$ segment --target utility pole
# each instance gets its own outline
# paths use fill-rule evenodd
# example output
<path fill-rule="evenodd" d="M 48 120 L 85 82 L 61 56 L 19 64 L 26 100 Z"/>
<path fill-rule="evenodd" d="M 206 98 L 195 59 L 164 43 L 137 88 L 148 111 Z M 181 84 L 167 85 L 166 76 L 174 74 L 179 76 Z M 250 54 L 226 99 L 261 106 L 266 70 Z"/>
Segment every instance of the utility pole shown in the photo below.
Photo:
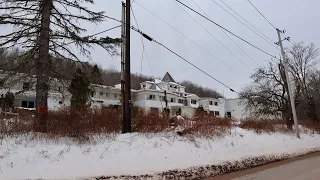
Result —
<path fill-rule="evenodd" d="M 127 126 L 125 118 L 125 104 L 124 106 L 125 98 L 125 90 L 124 92 L 125 84 L 125 73 L 124 75 L 125 67 L 125 18 L 126 20 L 125 15 L 126 14 L 125 11 L 126 11 L 125 7 L 125 3 L 123 1 L 122 3 L 122 17 L 121 34 L 122 41 L 121 46 L 121 97 L 122 123 L 122 133 L 126 133 L 127 131 Z"/>
<path fill-rule="evenodd" d="M 285 55 L 284 49 L 283 48 L 282 41 L 280 33 L 284 32 L 276 28 L 278 34 L 279 42 L 277 43 L 280 47 L 281 49 L 282 59 L 281 64 L 283 64 L 286 78 L 288 89 L 289 96 L 291 104 L 292 111 L 294 122 L 296 135 L 299 139 L 300 138 L 298 124 L 297 116 L 296 111 L 294 99 L 292 89 L 290 82 L 289 72 L 288 61 Z"/>
<path fill-rule="evenodd" d="M 125 104 L 124 102 L 125 108 L 125 118 L 126 128 L 126 132 L 131 132 L 131 83 L 130 60 L 130 36 L 131 24 L 130 17 L 131 13 L 130 12 L 131 8 L 130 10 L 131 3 L 130 5 L 130 0 L 126 0 L 126 16 L 125 27 L 126 25 L 125 32 L 125 40 L 126 38 L 125 44 L 126 48 L 125 46 Z"/>

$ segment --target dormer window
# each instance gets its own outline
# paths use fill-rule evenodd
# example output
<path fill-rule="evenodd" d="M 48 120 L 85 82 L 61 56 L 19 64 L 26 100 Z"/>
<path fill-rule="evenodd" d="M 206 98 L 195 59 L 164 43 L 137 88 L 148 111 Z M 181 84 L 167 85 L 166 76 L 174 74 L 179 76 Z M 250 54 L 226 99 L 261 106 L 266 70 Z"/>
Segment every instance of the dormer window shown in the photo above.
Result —
<path fill-rule="evenodd" d="M 26 82 L 24 82 L 23 85 L 23 90 L 27 90 L 30 89 L 30 83 Z"/>

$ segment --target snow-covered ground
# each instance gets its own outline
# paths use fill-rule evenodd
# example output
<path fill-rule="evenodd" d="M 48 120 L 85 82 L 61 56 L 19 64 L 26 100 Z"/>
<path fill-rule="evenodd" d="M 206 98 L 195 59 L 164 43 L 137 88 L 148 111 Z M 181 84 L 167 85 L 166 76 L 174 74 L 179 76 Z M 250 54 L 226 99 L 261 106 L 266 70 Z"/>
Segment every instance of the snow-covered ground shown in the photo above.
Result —
<path fill-rule="evenodd" d="M 230 135 L 220 138 L 215 138 L 209 139 L 199 138 L 181 137 L 172 132 L 159 134 L 120 134 L 111 139 L 104 138 L 100 141 L 94 144 L 75 144 L 69 139 L 62 139 L 58 142 L 54 142 L 32 139 L 33 135 L 26 135 L 15 138 L 7 138 L 0 140 L 0 179 L 37 179 L 41 178 L 46 179 L 71 179 L 101 176 L 107 176 L 153 174 L 169 170 L 178 169 L 185 169 L 197 166 L 213 165 L 229 161 L 240 160 L 244 158 L 265 155 L 280 155 L 284 153 L 307 152 L 308 149 L 315 148 L 320 148 L 320 135 L 309 133 L 301 133 L 301 139 L 296 138 L 293 134 L 282 134 L 278 133 L 270 134 L 257 134 L 253 131 L 249 131 L 238 128 L 233 128 Z"/>

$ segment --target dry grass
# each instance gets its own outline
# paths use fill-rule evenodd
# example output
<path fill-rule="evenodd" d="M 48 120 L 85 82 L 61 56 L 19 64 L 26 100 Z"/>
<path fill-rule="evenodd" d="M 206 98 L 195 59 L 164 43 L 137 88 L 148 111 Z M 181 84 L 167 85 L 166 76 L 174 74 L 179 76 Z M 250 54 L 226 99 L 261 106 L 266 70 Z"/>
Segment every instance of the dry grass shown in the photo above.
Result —
<path fill-rule="evenodd" d="M 302 120 L 301 125 L 304 125 L 307 129 L 311 130 L 315 133 L 319 133 L 320 135 L 320 124 L 319 122 L 309 121 L 303 121 Z"/>
<path fill-rule="evenodd" d="M 206 116 L 202 116 L 196 119 L 192 122 L 192 126 L 188 127 L 186 131 L 191 134 L 202 137 L 221 137 L 231 133 L 232 124 L 232 120 L 228 119 L 223 119 L 212 116 L 210 116 L 204 115 Z"/>
<path fill-rule="evenodd" d="M 102 136 L 104 137 L 117 134 L 121 132 L 121 123 L 122 119 L 121 114 L 121 109 L 111 108 L 103 108 L 101 109 L 80 110 L 68 109 L 48 113 L 48 117 L 47 136 L 52 138 L 67 137 L 71 137 L 82 141 L 86 141 L 94 136 Z M 202 115 L 190 120 L 186 119 L 184 125 L 185 129 L 184 133 L 193 135 L 197 137 L 221 137 L 230 134 L 233 126 L 235 126 L 231 119 L 223 119 L 206 115 Z M 142 109 L 134 108 L 133 110 L 132 127 L 133 132 L 148 133 L 159 133 L 168 131 L 169 127 L 169 120 L 164 116 L 160 116 L 157 114 L 147 114 Z M 1 117 L 0 122 L 0 137 L 24 134 L 32 132 L 33 120 L 33 112 L 20 110 L 19 113 L 19 118 L 9 117 Z M 277 132 L 286 133 L 290 132 L 282 121 L 249 119 L 241 122 L 238 126 L 241 128 L 249 130 L 253 130 L 258 133 L 266 132 L 271 133 Z M 320 123 L 304 123 L 304 126 L 320 134 Z"/>
<path fill-rule="evenodd" d="M 116 134 L 121 132 L 121 109 L 103 108 L 101 109 L 80 110 L 68 109 L 48 113 L 47 136 L 52 138 L 65 137 L 72 137 L 76 139 L 86 140 L 94 135 L 104 135 L 106 136 Z M 187 133 L 199 136 L 220 136 L 229 133 L 232 126 L 232 121 L 209 116 L 201 116 L 203 117 L 193 120 L 186 120 L 187 124 Z M 160 116 L 157 114 L 147 114 L 142 109 L 134 108 L 132 122 L 132 129 L 134 132 L 147 133 L 158 133 L 163 132 L 169 129 L 169 120 L 164 116 Z M 0 135 L 4 135 L 8 136 L 16 134 L 22 134 L 32 132 L 33 118 L 33 111 L 19 111 L 19 118 L 3 119 L 0 120 Z"/>
<path fill-rule="evenodd" d="M 286 126 L 283 121 L 273 120 L 263 120 L 250 119 L 242 121 L 241 122 L 238 127 L 249 130 L 253 130 L 257 133 L 261 133 L 264 132 L 271 133 L 278 132 L 287 133 L 291 131 L 287 129 Z"/>

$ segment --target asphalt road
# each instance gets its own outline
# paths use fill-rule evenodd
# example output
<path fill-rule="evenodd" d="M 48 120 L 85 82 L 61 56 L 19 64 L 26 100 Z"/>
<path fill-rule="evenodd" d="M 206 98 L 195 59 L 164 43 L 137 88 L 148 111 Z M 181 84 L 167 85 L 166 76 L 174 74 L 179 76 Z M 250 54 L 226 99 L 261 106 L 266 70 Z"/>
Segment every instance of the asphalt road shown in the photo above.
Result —
<path fill-rule="evenodd" d="M 291 180 L 320 180 L 320 151 L 319 153 L 315 153 L 293 159 L 283 161 L 266 165 L 243 171 L 232 173 L 222 176 L 209 179 L 207 180 L 228 180 L 232 179 L 237 180 Z"/>

